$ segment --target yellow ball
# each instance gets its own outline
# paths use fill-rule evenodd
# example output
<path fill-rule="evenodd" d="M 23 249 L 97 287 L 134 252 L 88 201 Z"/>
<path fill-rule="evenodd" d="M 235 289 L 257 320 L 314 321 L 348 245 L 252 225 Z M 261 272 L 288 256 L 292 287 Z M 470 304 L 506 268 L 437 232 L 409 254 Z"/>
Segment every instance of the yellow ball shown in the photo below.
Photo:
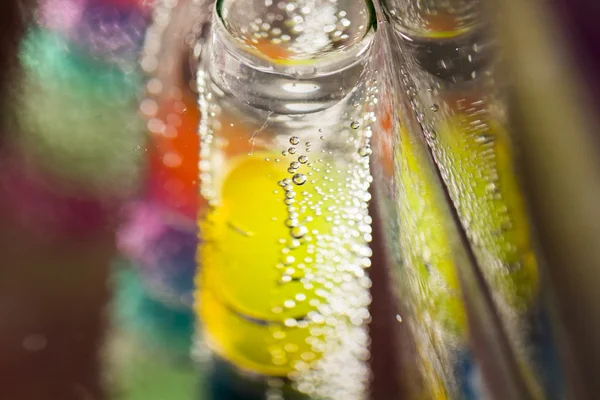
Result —
<path fill-rule="evenodd" d="M 316 215 L 310 209 L 322 199 L 317 192 L 330 183 L 322 179 L 306 165 L 302 165 L 294 174 L 288 173 L 289 162 L 275 162 L 276 155 L 264 153 L 234 159 L 221 187 L 219 203 L 200 223 L 203 243 L 199 252 L 199 262 L 202 267 L 198 281 L 198 310 L 206 340 L 215 352 L 242 369 L 273 376 L 284 376 L 297 368 L 299 362 L 308 363 L 319 357 L 310 344 L 312 336 L 318 339 L 317 327 L 321 319 L 312 319 L 322 298 L 318 295 L 320 286 L 309 278 L 316 266 L 313 247 L 317 234 L 330 232 L 333 225 L 325 220 L 325 215 Z"/>

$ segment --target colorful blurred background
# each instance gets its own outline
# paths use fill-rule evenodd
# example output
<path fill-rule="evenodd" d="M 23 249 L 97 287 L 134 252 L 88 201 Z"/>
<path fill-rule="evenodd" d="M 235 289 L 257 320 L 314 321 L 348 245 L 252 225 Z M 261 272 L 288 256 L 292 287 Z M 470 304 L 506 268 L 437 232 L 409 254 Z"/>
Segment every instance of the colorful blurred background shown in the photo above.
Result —
<path fill-rule="evenodd" d="M 13 400 L 123 399 L 127 400 L 280 399 L 256 388 L 244 389 L 244 382 L 217 358 L 209 369 L 194 307 L 199 241 L 197 219 L 209 206 L 200 193 L 200 151 L 197 76 L 200 55 L 207 40 L 212 2 L 205 0 L 4 0 L 0 6 L 0 249 L 0 399 Z M 559 348 L 540 363 L 549 366 L 543 379 L 551 389 L 531 398 L 594 398 L 600 387 L 594 372 L 600 370 L 600 245 L 600 101 L 600 26 L 600 2 L 486 0 L 494 46 L 502 46 L 503 62 L 492 88 L 508 87 L 500 101 L 510 104 L 510 118 L 490 106 L 515 129 L 516 156 L 525 212 L 537 240 L 530 246 L 543 255 L 543 305 L 526 315 L 538 324 L 529 334 L 534 342 Z M 370 214 L 372 218 L 370 327 L 369 396 L 373 400 L 483 398 L 443 394 L 415 397 L 414 366 L 422 360 L 413 341 L 416 334 L 403 321 L 409 297 L 395 276 L 395 264 L 421 245 L 409 239 L 432 234 L 432 246 L 445 246 L 442 229 L 399 230 L 394 218 L 397 203 L 411 204 L 418 195 L 446 204 L 454 223 L 462 217 L 441 177 L 432 178 L 434 188 L 397 197 L 391 194 L 408 178 L 402 177 L 401 164 L 442 162 L 419 155 L 419 149 L 394 156 L 399 141 L 391 131 L 398 126 L 426 126 L 422 119 L 460 103 L 440 90 L 425 91 L 444 99 L 422 112 L 392 75 L 429 83 L 409 68 L 429 69 L 427 57 L 410 63 L 411 46 L 397 42 L 393 11 L 416 1 L 374 2 L 378 28 L 371 56 L 378 81 L 390 83 L 376 98 L 378 129 L 374 128 Z M 500 341 L 481 319 L 464 334 L 473 345 L 470 351 L 494 366 L 486 369 L 491 398 L 506 398 L 489 373 L 504 375 L 487 344 Z M 435 300 L 440 319 L 456 305 L 442 296 Z M 491 301 L 474 289 L 466 301 L 473 308 Z M 474 240 L 459 227 L 447 241 L 464 243 Z M 470 355 L 465 353 L 460 374 L 471 374 Z M 436 126 L 438 139 L 457 128 Z M 470 253 L 469 263 L 484 264 Z"/>

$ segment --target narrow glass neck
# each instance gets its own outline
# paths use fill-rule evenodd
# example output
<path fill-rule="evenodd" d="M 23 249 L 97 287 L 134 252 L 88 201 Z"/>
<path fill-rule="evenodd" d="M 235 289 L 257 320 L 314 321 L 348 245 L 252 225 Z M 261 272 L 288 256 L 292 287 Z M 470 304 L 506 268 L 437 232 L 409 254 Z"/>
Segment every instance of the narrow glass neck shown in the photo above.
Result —
<path fill-rule="evenodd" d="M 294 38 L 289 21 L 304 21 L 296 26 L 296 30 L 307 31 L 310 24 L 310 12 L 302 18 L 278 7 L 264 8 L 264 15 L 255 11 L 248 11 L 248 15 L 232 11 L 237 7 L 244 7 L 245 2 L 219 1 L 213 14 L 213 32 L 207 52 L 211 59 L 208 70 L 212 79 L 223 92 L 230 94 L 253 107 L 281 114 L 306 114 L 326 109 L 339 102 L 356 86 L 366 65 L 375 27 L 369 2 L 353 2 L 347 7 L 360 9 L 358 11 L 342 10 L 327 8 L 332 24 L 320 25 L 313 35 L 322 40 L 319 48 L 303 46 L 311 39 L 299 34 Z M 355 14 L 356 22 L 337 16 Z M 342 27 L 357 24 L 356 29 L 345 32 Z M 305 7 L 310 10 L 316 9 L 316 1 L 304 1 L 313 4 L 313 8 Z M 319 22 L 319 16 L 313 16 L 314 21 Z M 286 25 L 291 31 L 285 34 Z"/>

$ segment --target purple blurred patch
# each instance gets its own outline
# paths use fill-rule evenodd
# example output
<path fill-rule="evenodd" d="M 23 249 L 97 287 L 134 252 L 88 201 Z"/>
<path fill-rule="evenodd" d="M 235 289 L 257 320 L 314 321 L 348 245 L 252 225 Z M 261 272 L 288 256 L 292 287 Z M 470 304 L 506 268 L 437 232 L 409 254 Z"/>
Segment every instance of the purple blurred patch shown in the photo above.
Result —
<path fill-rule="evenodd" d="M 92 57 L 131 68 L 136 65 L 144 40 L 146 29 L 150 22 L 150 16 L 146 8 L 140 7 L 137 2 L 125 1 L 73 0 L 45 0 L 40 4 L 39 21 L 40 25 L 48 29 L 59 32 L 67 38 L 75 45 L 85 51 Z"/>
<path fill-rule="evenodd" d="M 139 202 L 128 206 L 127 213 L 129 217 L 128 222 L 121 228 L 118 234 L 118 246 L 122 253 L 136 263 L 141 272 L 142 278 L 151 295 L 162 302 L 171 306 L 190 307 L 193 299 L 194 279 L 196 272 L 196 252 L 198 241 L 195 221 L 181 216 L 155 204 L 144 202 Z"/>

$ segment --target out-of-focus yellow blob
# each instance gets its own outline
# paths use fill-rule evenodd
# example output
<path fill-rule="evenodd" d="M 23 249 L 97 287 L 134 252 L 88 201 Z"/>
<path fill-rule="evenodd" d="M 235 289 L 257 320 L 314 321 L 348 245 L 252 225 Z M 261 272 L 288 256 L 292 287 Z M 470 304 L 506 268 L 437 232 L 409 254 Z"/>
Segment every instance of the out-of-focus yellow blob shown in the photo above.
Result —
<path fill-rule="evenodd" d="M 508 133 L 495 121 L 470 117 L 466 115 L 458 114 L 438 126 L 436 130 L 442 169 L 447 172 L 447 181 L 451 196 L 458 210 L 460 217 L 490 285 L 507 307 L 519 313 L 525 311 L 537 293 L 539 276 L 537 264 L 531 242 L 531 234 L 523 198 L 517 181 Z"/>
<path fill-rule="evenodd" d="M 219 203 L 200 223 L 203 241 L 199 253 L 199 261 L 202 266 L 198 281 L 197 308 L 207 341 L 214 351 L 240 368 L 270 376 L 283 376 L 294 370 L 299 362 L 309 362 L 319 357 L 307 341 L 318 324 L 306 316 L 316 312 L 319 285 L 309 279 L 316 265 L 311 245 L 319 233 L 329 233 L 332 227 L 325 217 L 304 212 L 299 214 L 296 222 L 290 221 L 289 206 L 307 205 L 307 209 L 320 200 L 316 188 L 326 187 L 326 180 L 320 181 L 317 172 L 307 176 L 306 182 L 295 183 L 287 169 L 290 163 L 274 161 L 277 155 L 264 153 L 233 159 L 221 187 Z M 313 170 L 303 164 L 295 173 L 307 174 Z"/>
<path fill-rule="evenodd" d="M 434 148 L 438 164 L 460 217 L 496 299 L 515 316 L 526 311 L 537 291 L 538 283 L 537 263 L 531 246 L 530 231 L 523 199 L 516 178 L 508 135 L 495 121 L 486 121 L 475 131 L 468 116 L 458 115 L 437 126 Z M 399 198 L 401 245 L 407 267 L 412 269 L 412 281 L 408 282 L 414 297 L 415 313 L 426 337 L 418 338 L 421 355 L 425 361 L 439 358 L 443 362 L 453 363 L 445 357 L 451 357 L 453 336 L 460 342 L 467 333 L 467 318 L 458 280 L 458 266 L 455 262 L 439 198 L 435 194 L 437 180 L 423 168 L 423 155 L 419 155 L 403 127 L 400 131 L 400 144 L 396 148 L 396 178 L 399 188 Z M 429 391 L 429 398 L 448 399 L 444 375 L 439 366 L 425 362 L 422 366 Z M 434 350 L 438 355 L 427 355 Z M 524 367 L 527 374 L 532 374 Z"/>
<path fill-rule="evenodd" d="M 448 399 L 447 380 L 440 366 L 432 364 L 430 360 L 440 360 L 448 365 L 453 363 L 451 349 L 447 347 L 449 343 L 460 342 L 460 337 L 466 334 L 466 314 L 459 286 L 456 267 L 442 209 L 435 194 L 437 180 L 423 166 L 422 154 L 417 153 L 405 128 L 400 129 L 400 141 L 396 149 L 396 179 L 399 189 L 398 201 L 400 224 L 400 246 L 408 272 L 403 275 L 414 306 L 415 317 L 419 322 L 415 325 L 423 328 L 416 338 L 426 385 L 426 391 L 423 398 L 441 400 Z"/>
<path fill-rule="evenodd" d="M 400 131 L 401 151 L 396 155 L 402 167 L 397 170 L 397 179 L 401 187 L 401 227 L 404 231 L 403 237 L 406 242 L 402 247 L 411 264 L 418 274 L 418 290 L 425 301 L 419 306 L 425 307 L 432 320 L 454 334 L 464 330 L 466 318 L 461 296 L 453 254 L 444 222 L 443 212 L 433 194 L 436 182 L 426 172 L 414 151 L 413 146 L 406 131 L 403 127 Z"/>

